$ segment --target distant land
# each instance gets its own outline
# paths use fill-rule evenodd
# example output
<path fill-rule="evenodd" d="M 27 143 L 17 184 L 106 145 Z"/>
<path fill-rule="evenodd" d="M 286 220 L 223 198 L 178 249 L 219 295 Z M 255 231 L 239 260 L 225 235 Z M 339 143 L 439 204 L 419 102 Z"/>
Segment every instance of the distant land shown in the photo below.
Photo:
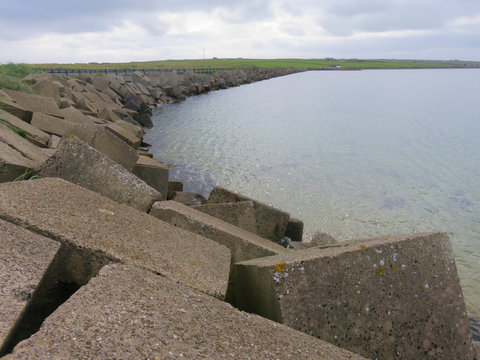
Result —
<path fill-rule="evenodd" d="M 232 59 L 214 58 L 213 59 L 197 60 L 168 60 L 137 62 L 119 63 L 103 63 L 97 62 L 83 63 L 61 64 L 52 63 L 48 64 L 28 64 L 35 69 L 42 70 L 57 69 L 61 70 L 70 69 L 97 69 L 101 70 L 112 69 L 187 69 L 212 68 L 299 68 L 317 70 L 329 69 L 346 70 L 375 69 L 397 69 L 420 68 L 480 68 L 480 61 L 444 60 L 407 60 L 385 59 L 337 59 L 333 58 L 313 59 L 256 59 L 236 58 Z"/>

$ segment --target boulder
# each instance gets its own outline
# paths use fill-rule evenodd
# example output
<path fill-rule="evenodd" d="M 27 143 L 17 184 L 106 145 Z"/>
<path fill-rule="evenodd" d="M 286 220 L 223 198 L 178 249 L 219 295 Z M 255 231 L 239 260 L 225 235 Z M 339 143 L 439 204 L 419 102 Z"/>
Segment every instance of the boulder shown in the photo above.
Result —
<path fill-rule="evenodd" d="M 237 263 L 235 273 L 235 295 L 236 305 L 243 310 L 256 313 L 372 359 L 391 359 L 395 358 L 416 359 L 432 358 L 441 359 L 474 359 L 470 330 L 461 288 L 459 282 L 452 250 L 447 235 L 439 233 L 401 235 L 361 240 L 341 246 L 319 249 L 312 249 Z"/>
<path fill-rule="evenodd" d="M 56 242 L 17 226 L 0 220 L 0 231 L 1 235 L 0 246 L 0 281 L 1 285 L 0 296 L 0 357 L 6 353 L 18 340 L 18 330 L 23 322 L 28 321 L 26 318 L 22 320 L 22 316 L 31 302 L 35 290 L 41 282 L 43 278 L 59 249 L 60 245 Z"/>
<path fill-rule="evenodd" d="M 256 231 L 255 209 L 252 201 L 239 201 L 241 202 L 229 203 L 207 204 L 192 206 L 197 210 L 214 217 L 224 221 L 249 232 L 255 233 Z"/>
<path fill-rule="evenodd" d="M 48 143 L 50 136 L 46 133 L 6 111 L 0 109 L 0 122 L 8 126 L 8 127 L 21 130 L 21 134 L 29 141 L 34 144 L 41 147 L 46 147 Z"/>
<path fill-rule="evenodd" d="M 130 146 L 125 142 L 101 125 L 73 125 L 66 132 L 66 136 L 74 135 L 84 141 L 107 157 L 121 165 L 129 171 L 132 171 L 138 159 L 138 155 L 135 149 Z"/>
<path fill-rule="evenodd" d="M 255 359 L 321 359 L 326 360 L 347 359 L 360 360 L 362 357 L 261 317 L 241 312 L 226 303 L 205 295 L 168 279 L 136 267 L 125 265 L 113 264 L 107 266 L 83 288 L 78 291 L 45 321 L 40 331 L 27 340 L 19 344 L 5 360 L 24 359 L 215 359 L 231 358 L 236 359 L 250 358 Z"/>
<path fill-rule="evenodd" d="M 158 191 L 162 196 L 162 200 L 166 200 L 167 198 L 168 181 L 169 171 L 168 167 L 162 163 L 152 159 L 152 158 L 140 155 L 134 168 L 131 172 L 144 181 L 149 185 Z"/>
<path fill-rule="evenodd" d="M 211 295 L 221 298 L 225 296 L 230 266 L 230 253 L 229 249 L 213 241 L 173 226 L 142 212 L 125 205 L 119 204 L 112 200 L 79 186 L 57 178 L 49 178 L 14 182 L 0 184 L 0 218 L 19 223 L 35 232 L 46 234 L 63 244 L 107 258 L 140 267 Z M 128 284 L 122 284 L 123 292 Z"/>
<path fill-rule="evenodd" d="M 280 244 L 284 238 L 286 229 L 290 216 L 288 213 L 243 195 L 239 194 L 218 186 L 215 186 L 210 195 L 208 201 L 209 204 L 246 201 L 252 201 L 255 209 L 256 229 L 256 234 L 262 237 L 264 237 Z"/>
<path fill-rule="evenodd" d="M 118 164 L 76 137 L 72 136 L 63 139 L 54 155 L 47 160 L 39 169 L 38 174 L 44 177 L 58 177 L 96 192 L 117 202 L 125 204 L 141 211 L 148 212 L 155 201 L 162 200 L 162 194 L 157 191 L 142 180 Z"/>

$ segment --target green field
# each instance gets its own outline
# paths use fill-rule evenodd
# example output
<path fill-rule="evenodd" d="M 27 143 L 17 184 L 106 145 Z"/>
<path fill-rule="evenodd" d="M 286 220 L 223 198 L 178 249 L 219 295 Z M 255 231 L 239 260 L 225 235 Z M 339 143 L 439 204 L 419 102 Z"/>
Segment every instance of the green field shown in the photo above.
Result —
<path fill-rule="evenodd" d="M 61 70 L 70 69 L 81 70 L 98 69 L 171 69 L 216 68 L 293 68 L 316 69 L 328 69 L 336 65 L 340 65 L 340 69 L 352 70 L 363 69 L 422 68 L 441 68 L 464 67 L 480 67 L 480 62 L 466 61 L 435 61 L 413 60 L 387 60 L 329 59 L 241 59 L 219 59 L 197 60 L 167 60 L 140 62 L 118 63 L 91 63 L 57 64 L 53 63 L 49 64 L 30 64 L 35 69 L 57 69 Z"/>

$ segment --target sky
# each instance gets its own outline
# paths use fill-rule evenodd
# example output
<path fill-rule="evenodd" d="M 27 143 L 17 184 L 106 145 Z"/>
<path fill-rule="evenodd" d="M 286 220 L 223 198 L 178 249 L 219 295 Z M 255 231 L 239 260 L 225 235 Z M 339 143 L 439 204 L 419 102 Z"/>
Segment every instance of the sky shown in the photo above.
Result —
<path fill-rule="evenodd" d="M 355 58 L 372 59 L 376 58 L 397 59 L 480 60 L 480 0 L 226 0 L 0 0 L 0 63 L 15 62 L 35 63 L 112 62 L 145 61 L 170 59 L 235 58 Z"/>

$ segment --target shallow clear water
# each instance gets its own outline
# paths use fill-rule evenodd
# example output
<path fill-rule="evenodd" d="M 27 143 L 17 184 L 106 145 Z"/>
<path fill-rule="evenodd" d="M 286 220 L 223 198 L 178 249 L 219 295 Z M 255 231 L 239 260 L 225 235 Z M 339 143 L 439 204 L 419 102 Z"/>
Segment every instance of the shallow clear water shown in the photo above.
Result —
<path fill-rule="evenodd" d="M 178 164 L 171 174 L 185 182 L 187 189 L 207 194 L 215 183 L 279 207 L 305 222 L 306 238 L 318 230 L 328 233 L 341 240 L 405 232 L 446 231 L 451 238 L 467 303 L 470 309 L 480 311 L 480 105 L 480 70 L 374 70 L 352 72 L 341 71 L 306 72 L 211 93 L 166 106 L 154 114 L 155 127 L 147 133 L 146 140 L 154 144 L 152 151 L 156 159 Z"/>

